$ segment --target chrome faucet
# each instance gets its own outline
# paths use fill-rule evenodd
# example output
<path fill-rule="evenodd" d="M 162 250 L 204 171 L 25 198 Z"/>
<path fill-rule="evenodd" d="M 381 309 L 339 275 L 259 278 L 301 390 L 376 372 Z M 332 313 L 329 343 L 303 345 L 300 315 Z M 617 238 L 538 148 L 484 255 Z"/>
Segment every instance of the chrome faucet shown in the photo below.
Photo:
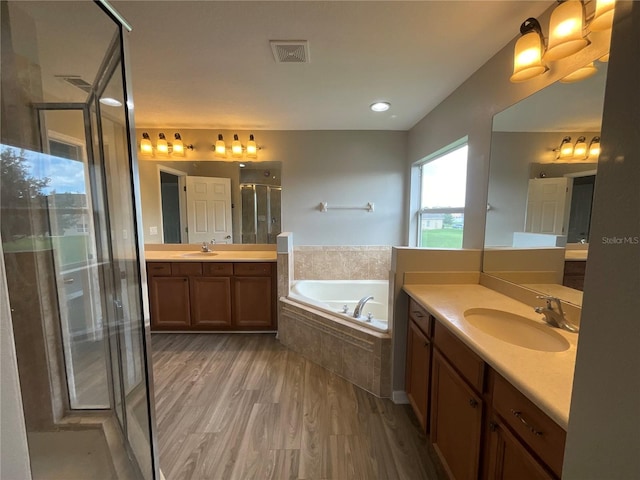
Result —
<path fill-rule="evenodd" d="M 374 299 L 374 297 L 372 296 L 366 296 L 362 298 L 361 298 L 357 304 L 354 310 L 353 315 L 354 318 L 360 318 L 362 310 L 367 302 Z"/>
<path fill-rule="evenodd" d="M 556 297 L 545 295 L 538 295 L 537 298 L 545 300 L 547 306 L 543 307 L 539 306 L 535 307 L 535 312 L 544 315 L 544 319 L 549 325 L 566 330 L 573 333 L 578 333 L 579 329 L 578 327 L 568 322 L 563 311 L 560 299 Z M 553 309 L 555 303 L 557 309 Z"/>
<path fill-rule="evenodd" d="M 212 251 L 211 246 L 214 245 L 215 245 L 215 239 L 212 239 L 210 243 L 208 245 L 206 242 L 202 242 L 201 251 L 204 253 L 210 252 Z"/>

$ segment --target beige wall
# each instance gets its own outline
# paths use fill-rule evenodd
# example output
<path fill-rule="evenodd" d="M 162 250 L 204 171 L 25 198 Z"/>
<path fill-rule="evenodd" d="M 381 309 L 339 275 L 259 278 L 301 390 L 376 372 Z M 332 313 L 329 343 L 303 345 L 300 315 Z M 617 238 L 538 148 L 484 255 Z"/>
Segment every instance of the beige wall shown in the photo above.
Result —
<path fill-rule="evenodd" d="M 416 162 L 461 138 L 468 136 L 469 154 L 467 178 L 464 240 L 465 248 L 479 248 L 483 246 L 486 209 L 492 124 L 493 115 L 566 75 L 581 66 L 602 56 L 608 49 L 610 32 L 593 32 L 590 37 L 592 44 L 572 57 L 555 62 L 546 74 L 526 82 L 516 84 L 509 81 L 513 64 L 513 48 L 516 38 L 501 50 L 409 131 L 408 144 L 408 165 Z M 548 25 L 548 12 L 538 18 L 542 25 Z M 409 205 L 409 213 L 418 207 Z M 411 181 L 416 182 L 415 171 Z M 516 24 L 513 32 L 517 32 Z"/>
<path fill-rule="evenodd" d="M 563 479 L 623 479 L 640 478 L 640 361 L 638 357 L 640 338 L 640 242 L 640 175 L 640 121 L 638 117 L 640 73 L 640 2 L 618 2 L 606 91 L 602 130 L 602 151 L 599 162 L 591 229 L 592 233 L 585 285 L 580 335 L 563 472 Z M 631 243 L 605 241 L 602 237 L 631 237 Z"/>
<path fill-rule="evenodd" d="M 254 133 L 258 144 L 261 148 L 258 161 L 282 161 L 282 230 L 294 232 L 296 245 L 401 245 L 404 235 L 404 216 L 406 140 L 408 133 L 396 131 L 238 131 L 181 129 L 169 128 L 159 129 L 137 129 L 137 146 L 143 132 L 148 132 L 154 143 L 159 131 L 163 131 L 169 140 L 176 131 L 180 133 L 185 144 L 193 143 L 196 149 L 187 153 L 181 164 L 192 164 L 198 160 L 217 160 L 211 147 L 220 132 L 229 145 L 235 132 L 245 144 L 250 133 Z M 154 221 L 159 228 L 159 197 L 150 182 L 151 177 L 157 178 L 156 162 L 139 155 L 144 227 L 146 244 L 157 241 L 148 237 L 149 228 Z M 329 206 L 364 206 L 369 202 L 375 203 L 375 211 L 370 213 L 363 210 L 330 210 L 322 214 L 317 208 L 320 202 L 328 202 Z"/>

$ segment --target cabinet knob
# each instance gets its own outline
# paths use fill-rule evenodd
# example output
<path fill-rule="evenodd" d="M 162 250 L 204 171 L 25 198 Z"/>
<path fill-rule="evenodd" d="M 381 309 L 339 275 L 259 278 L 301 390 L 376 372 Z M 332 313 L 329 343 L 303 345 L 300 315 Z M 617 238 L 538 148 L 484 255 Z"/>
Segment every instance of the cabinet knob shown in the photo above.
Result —
<path fill-rule="evenodd" d="M 416 317 L 420 318 L 422 318 L 425 316 L 419 311 L 414 311 L 412 312 Z"/>
<path fill-rule="evenodd" d="M 498 428 L 498 424 L 495 422 L 491 421 L 489 424 L 489 428 L 491 432 L 496 432 Z"/>
<path fill-rule="evenodd" d="M 478 401 L 473 398 L 472 397 L 469 401 L 469 405 L 473 408 L 476 408 L 478 405 Z"/>

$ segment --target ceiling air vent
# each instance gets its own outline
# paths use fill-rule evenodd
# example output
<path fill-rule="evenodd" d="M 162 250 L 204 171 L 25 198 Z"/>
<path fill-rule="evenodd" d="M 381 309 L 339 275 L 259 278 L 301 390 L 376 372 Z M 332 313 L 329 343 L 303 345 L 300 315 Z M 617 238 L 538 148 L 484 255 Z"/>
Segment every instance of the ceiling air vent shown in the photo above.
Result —
<path fill-rule="evenodd" d="M 55 77 L 60 79 L 88 93 L 91 91 L 91 84 L 90 84 L 84 80 L 79 76 L 73 75 L 55 75 Z"/>
<path fill-rule="evenodd" d="M 270 43 L 276 63 L 309 63 L 309 54 L 308 43 L 306 40 L 298 41 L 280 41 L 272 40 Z"/>

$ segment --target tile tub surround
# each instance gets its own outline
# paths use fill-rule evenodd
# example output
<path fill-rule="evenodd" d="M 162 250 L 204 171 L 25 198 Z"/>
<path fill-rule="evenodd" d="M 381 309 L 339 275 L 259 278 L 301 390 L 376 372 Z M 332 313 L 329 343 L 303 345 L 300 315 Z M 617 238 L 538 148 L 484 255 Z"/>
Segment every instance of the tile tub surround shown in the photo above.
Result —
<path fill-rule="evenodd" d="M 293 250 L 294 278 L 298 280 L 388 280 L 391 263 L 391 246 L 296 246 Z"/>
<path fill-rule="evenodd" d="M 389 397 L 391 392 L 391 336 L 385 333 L 375 332 L 340 319 L 311 308 L 304 308 L 282 297 L 279 302 L 279 313 L 278 338 L 282 344 L 360 387 L 379 397 Z"/>

